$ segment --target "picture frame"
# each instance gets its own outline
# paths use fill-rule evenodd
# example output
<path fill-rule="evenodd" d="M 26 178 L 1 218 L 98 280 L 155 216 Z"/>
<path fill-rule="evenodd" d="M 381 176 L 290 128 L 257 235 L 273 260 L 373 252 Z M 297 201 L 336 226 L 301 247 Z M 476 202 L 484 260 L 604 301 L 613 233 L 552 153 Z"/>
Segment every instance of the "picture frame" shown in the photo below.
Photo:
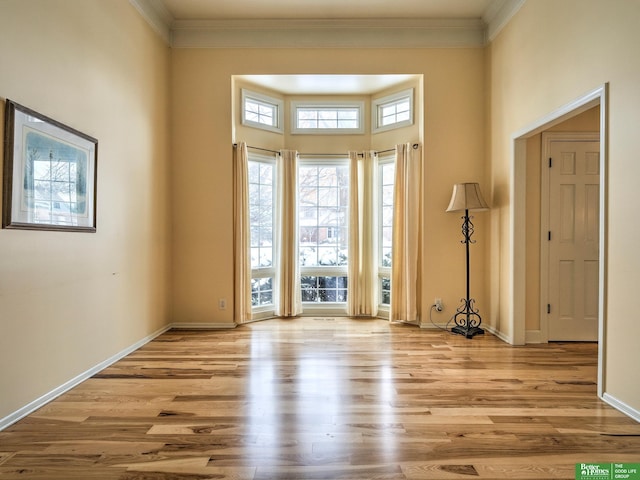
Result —
<path fill-rule="evenodd" d="M 96 232 L 96 197 L 98 140 L 26 107 L 7 99 L 5 106 L 5 135 L 4 150 L 2 228 L 13 229 Z"/>

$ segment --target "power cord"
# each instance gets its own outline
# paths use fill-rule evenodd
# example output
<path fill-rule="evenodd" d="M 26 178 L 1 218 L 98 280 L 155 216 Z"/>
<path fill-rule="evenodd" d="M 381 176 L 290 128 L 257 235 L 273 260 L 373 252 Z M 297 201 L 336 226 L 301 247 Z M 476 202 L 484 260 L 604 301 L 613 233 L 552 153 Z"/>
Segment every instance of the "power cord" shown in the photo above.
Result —
<path fill-rule="evenodd" d="M 453 334 L 449 328 L 450 323 L 452 322 L 454 317 L 452 315 L 450 318 L 445 326 L 445 327 L 438 325 L 433 321 L 432 314 L 434 309 L 438 311 L 441 311 L 436 304 L 432 304 L 429 313 L 429 319 L 433 326 L 434 326 L 438 329 L 445 331 L 451 334 Z"/>

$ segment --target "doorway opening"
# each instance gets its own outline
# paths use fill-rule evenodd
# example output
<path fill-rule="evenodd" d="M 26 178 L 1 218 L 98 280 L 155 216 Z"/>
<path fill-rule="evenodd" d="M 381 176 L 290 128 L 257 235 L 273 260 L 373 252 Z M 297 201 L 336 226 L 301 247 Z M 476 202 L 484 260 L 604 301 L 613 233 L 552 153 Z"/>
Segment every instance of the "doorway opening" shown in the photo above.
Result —
<path fill-rule="evenodd" d="M 599 107 L 593 108 L 563 123 L 558 127 L 577 126 L 587 126 L 583 131 L 547 131 L 542 134 L 541 142 L 540 173 L 539 232 L 537 245 L 533 248 L 527 248 L 529 258 L 539 256 L 540 274 L 538 281 L 540 288 L 538 308 L 531 308 L 531 298 L 528 299 L 527 320 L 534 314 L 540 321 L 534 326 L 542 342 L 555 341 L 597 341 L 598 335 L 599 243 L 600 150 L 598 125 Z M 538 207 L 528 204 L 527 209 L 536 212 Z M 527 279 L 534 281 L 535 277 L 530 270 Z M 528 234 L 529 243 L 533 240 Z"/>
<path fill-rule="evenodd" d="M 527 307 L 527 166 L 530 161 L 539 162 L 539 158 L 528 158 L 527 140 L 593 108 L 599 106 L 600 160 L 599 168 L 600 178 L 600 187 L 598 221 L 599 252 L 598 257 L 598 320 L 598 396 L 603 397 L 603 359 L 606 346 L 604 325 L 606 321 L 606 239 L 607 193 L 606 188 L 607 156 L 607 107 L 608 85 L 604 84 L 551 113 L 512 135 L 513 151 L 511 189 L 510 195 L 513 200 L 513 207 L 511 211 L 511 233 L 510 249 L 512 269 L 511 274 L 512 296 L 510 317 L 512 324 L 512 343 L 518 345 L 543 342 L 539 332 L 527 331 L 526 321 Z"/>

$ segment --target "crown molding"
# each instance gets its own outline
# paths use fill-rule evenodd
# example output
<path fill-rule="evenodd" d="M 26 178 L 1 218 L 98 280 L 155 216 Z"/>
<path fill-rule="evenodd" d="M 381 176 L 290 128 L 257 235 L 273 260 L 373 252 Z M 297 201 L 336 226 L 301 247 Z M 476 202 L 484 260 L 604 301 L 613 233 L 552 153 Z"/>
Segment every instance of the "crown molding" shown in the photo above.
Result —
<path fill-rule="evenodd" d="M 128 0 L 169 46 L 178 48 L 375 48 L 482 47 L 493 40 L 527 0 L 497 0 L 490 6 L 481 19 L 330 19 L 283 19 L 175 20 L 162 0 Z"/>
<path fill-rule="evenodd" d="M 356 19 L 337 19 L 333 20 L 315 19 L 296 19 L 278 20 L 267 19 L 263 20 L 177 21 L 173 22 L 172 35 L 174 48 L 412 48 L 435 47 L 480 47 L 484 45 L 485 27 L 480 19 L 387 19 L 382 20 Z"/>
<path fill-rule="evenodd" d="M 483 16 L 483 19 L 486 25 L 486 43 L 488 44 L 492 42 L 524 4 L 526 0 L 501 0 L 492 3 Z"/>
<path fill-rule="evenodd" d="M 164 40 L 167 45 L 171 46 L 172 25 L 174 20 L 172 15 L 166 7 L 163 0 L 129 0 L 130 4 L 134 7 L 149 24 L 156 33 Z"/>

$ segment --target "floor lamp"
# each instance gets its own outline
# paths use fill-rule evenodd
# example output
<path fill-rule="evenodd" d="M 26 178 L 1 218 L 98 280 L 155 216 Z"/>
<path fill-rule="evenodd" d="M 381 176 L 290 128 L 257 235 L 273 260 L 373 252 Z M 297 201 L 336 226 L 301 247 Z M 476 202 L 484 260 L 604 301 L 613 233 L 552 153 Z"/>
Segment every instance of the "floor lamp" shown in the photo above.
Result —
<path fill-rule="evenodd" d="M 467 338 L 471 338 L 475 335 L 484 333 L 484 331 L 480 326 L 482 321 L 477 308 L 474 307 L 475 300 L 470 297 L 470 286 L 469 247 L 470 243 L 476 243 L 471 238 L 474 232 L 474 226 L 469 215 L 469 211 L 481 211 L 488 210 L 489 208 L 482 196 L 478 183 L 460 183 L 454 185 L 451 200 L 446 212 L 457 212 L 464 211 L 462 227 L 463 240 L 460 242 L 465 244 L 466 254 L 466 298 L 462 299 L 462 304 L 457 310 L 454 316 L 454 323 L 456 324 L 451 331 L 457 334 L 463 335 Z"/>

